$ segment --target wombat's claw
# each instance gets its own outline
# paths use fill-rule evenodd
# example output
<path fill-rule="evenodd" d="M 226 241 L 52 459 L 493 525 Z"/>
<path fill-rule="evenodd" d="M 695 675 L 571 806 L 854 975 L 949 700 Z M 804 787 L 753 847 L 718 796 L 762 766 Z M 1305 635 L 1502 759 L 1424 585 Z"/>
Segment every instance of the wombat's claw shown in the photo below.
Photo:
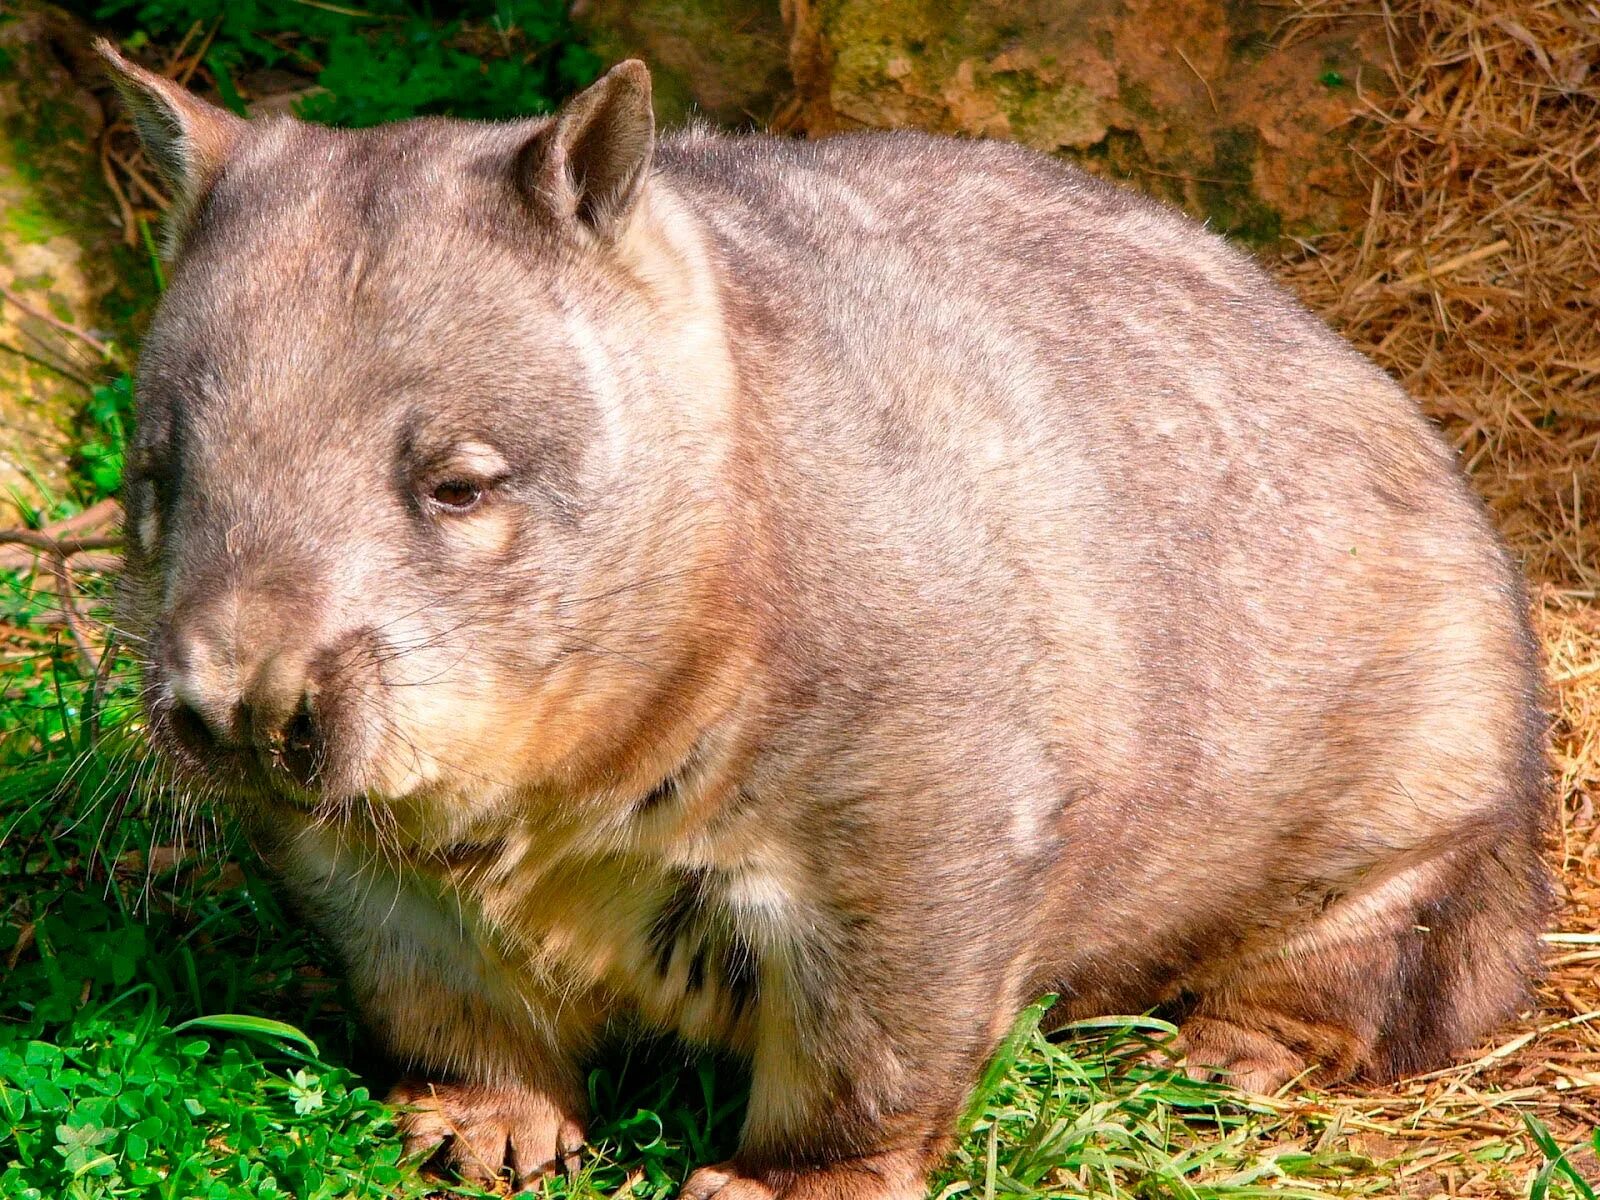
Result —
<path fill-rule="evenodd" d="M 729 1162 L 697 1169 L 690 1175 L 680 1191 L 678 1200 L 745 1200 L 773 1200 L 774 1191 L 761 1182 L 743 1175 Z"/>
<path fill-rule="evenodd" d="M 778 1169 L 750 1175 L 731 1162 L 700 1168 L 691 1174 L 678 1195 L 678 1200 L 829 1200 L 919 1200 L 925 1193 L 925 1178 L 920 1169 L 913 1169 L 901 1155 L 887 1154 L 810 1168 Z"/>
<path fill-rule="evenodd" d="M 542 1178 L 558 1172 L 575 1172 L 584 1136 L 582 1127 L 545 1094 L 537 1091 L 479 1085 L 415 1082 L 403 1082 L 389 1094 L 388 1103 L 397 1108 L 396 1123 L 403 1136 L 406 1156 L 432 1155 L 430 1160 L 451 1167 L 464 1179 L 485 1183 L 509 1176 L 518 1190 L 532 1190 Z"/>

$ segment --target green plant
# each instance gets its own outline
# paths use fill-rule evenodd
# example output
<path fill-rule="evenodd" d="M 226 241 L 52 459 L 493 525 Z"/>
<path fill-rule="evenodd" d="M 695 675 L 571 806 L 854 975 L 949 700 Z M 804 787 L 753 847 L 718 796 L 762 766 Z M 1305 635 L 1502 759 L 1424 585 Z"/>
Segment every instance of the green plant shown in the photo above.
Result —
<path fill-rule="evenodd" d="M 77 452 L 79 472 L 87 486 L 86 504 L 115 495 L 120 486 L 127 444 L 132 427 L 132 377 L 125 372 L 113 380 L 94 388 L 84 412 L 86 432 Z"/>
<path fill-rule="evenodd" d="M 1263 1154 L 1256 1139 L 1273 1112 L 1217 1084 L 1190 1080 L 1180 1071 L 1158 1065 L 1161 1050 L 1177 1033 L 1175 1026 L 1151 1017 L 1115 1017 L 1076 1022 L 1047 1037 L 1039 1025 L 1054 997 L 1046 997 L 1024 1012 L 982 1078 L 967 1109 L 966 1133 L 942 1179 L 941 1200 L 966 1191 L 982 1197 L 1035 1197 L 1044 1194 L 1114 1196 L 1124 1191 L 1139 1195 L 1194 1197 L 1315 1197 L 1328 1195 L 1324 1182 L 1358 1176 L 1373 1164 L 1361 1157 L 1331 1152 Z"/>
<path fill-rule="evenodd" d="M 362 126 L 419 115 L 442 114 L 471 118 L 504 118 L 546 111 L 570 92 L 592 81 L 601 62 L 577 37 L 569 21 L 565 0 L 501 0 L 457 5 L 454 17 L 440 21 L 423 5 L 387 0 L 351 5 L 296 0 L 109 0 L 93 8 L 94 15 L 127 29 L 125 44 L 135 51 L 152 42 L 172 46 L 197 29 L 208 41 L 203 61 L 224 103 L 242 112 L 243 104 L 236 76 L 259 67 L 284 67 L 308 76 L 316 86 L 295 105 L 307 119 L 348 126 Z"/>
<path fill-rule="evenodd" d="M 1579 1200 L 1597 1200 L 1596 1186 L 1582 1176 L 1571 1160 L 1570 1151 L 1562 1150 L 1546 1125 L 1532 1114 L 1523 1114 L 1523 1121 L 1531 1139 L 1546 1160 L 1530 1184 L 1529 1200 L 1546 1200 L 1547 1196 L 1569 1194 Z M 1597 1156 L 1600 1156 L 1600 1126 L 1596 1126 L 1590 1143 Z"/>

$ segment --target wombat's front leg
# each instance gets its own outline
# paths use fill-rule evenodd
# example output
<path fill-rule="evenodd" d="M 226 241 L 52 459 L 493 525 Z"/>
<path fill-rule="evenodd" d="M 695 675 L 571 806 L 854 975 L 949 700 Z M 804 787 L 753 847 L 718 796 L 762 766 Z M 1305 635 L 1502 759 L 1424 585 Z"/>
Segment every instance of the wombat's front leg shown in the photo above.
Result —
<path fill-rule="evenodd" d="M 730 1161 L 693 1171 L 681 1191 L 681 1200 L 923 1200 L 928 1174 L 947 1154 L 965 1097 L 1016 1011 L 1008 988 L 979 965 L 967 979 L 884 979 L 890 964 L 846 966 L 835 978 L 802 994 L 762 995 L 761 1029 L 754 1054 L 750 1107 L 738 1150 Z M 893 1023 L 881 1020 L 884 1013 L 900 1014 Z M 887 983 L 890 995 L 872 995 Z"/>
<path fill-rule="evenodd" d="M 529 1188 L 542 1177 L 574 1169 L 583 1144 L 586 1103 L 576 1058 L 588 1049 L 594 1025 L 580 1002 L 528 994 L 523 980 L 514 1002 L 496 978 L 423 971 L 356 980 L 362 1010 L 398 1060 L 408 1064 L 413 1074 L 388 1095 L 408 1155 L 431 1153 L 435 1161 L 471 1181 L 489 1182 L 509 1175 L 517 1188 Z"/>
<path fill-rule="evenodd" d="M 546 992 L 512 964 L 470 914 L 458 907 L 454 889 L 420 875 L 395 873 L 386 860 L 314 826 L 296 830 L 252 830 L 254 843 L 281 875 L 304 912 L 338 948 L 364 1020 L 410 1077 L 388 1096 L 408 1153 L 435 1151 L 436 1160 L 468 1179 L 489 1181 L 510 1173 L 520 1187 L 573 1165 L 584 1138 L 585 1096 L 578 1060 L 588 1051 L 601 1018 L 584 995 Z"/>

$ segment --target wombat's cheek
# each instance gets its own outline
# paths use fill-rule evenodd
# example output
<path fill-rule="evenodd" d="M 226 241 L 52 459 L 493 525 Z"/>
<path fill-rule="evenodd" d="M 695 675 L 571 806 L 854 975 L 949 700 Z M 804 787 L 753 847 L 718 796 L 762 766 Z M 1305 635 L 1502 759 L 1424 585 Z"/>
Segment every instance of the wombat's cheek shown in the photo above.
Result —
<path fill-rule="evenodd" d="M 369 673 L 325 679 L 314 698 L 316 739 L 314 769 L 306 789 L 311 800 L 345 800 L 374 793 L 385 794 L 388 777 L 396 772 L 391 762 L 396 756 L 392 706 L 380 682 Z"/>
<path fill-rule="evenodd" d="M 492 703 L 493 682 L 459 661 L 452 672 L 441 667 L 436 678 L 406 686 L 384 686 L 380 695 L 363 707 L 374 716 L 363 723 L 355 713 L 351 735 L 362 739 L 367 751 L 368 791 L 397 800 L 437 792 L 468 799 L 478 792 L 499 791 L 495 760 L 500 739 L 496 725 L 497 707 Z"/>

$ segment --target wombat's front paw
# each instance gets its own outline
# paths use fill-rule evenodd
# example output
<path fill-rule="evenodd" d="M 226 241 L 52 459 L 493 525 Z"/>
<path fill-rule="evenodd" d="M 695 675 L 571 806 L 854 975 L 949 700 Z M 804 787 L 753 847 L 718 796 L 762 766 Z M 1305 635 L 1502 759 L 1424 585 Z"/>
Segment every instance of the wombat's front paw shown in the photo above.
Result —
<path fill-rule="evenodd" d="M 483 1085 L 413 1082 L 399 1084 L 388 1096 L 388 1103 L 400 1110 L 395 1114 L 408 1156 L 434 1150 L 433 1160 L 454 1168 L 465 1179 L 488 1182 L 509 1174 L 519 1189 L 530 1189 L 540 1179 L 559 1171 L 575 1171 L 584 1138 L 582 1124 L 547 1095 L 539 1091 Z"/>
<path fill-rule="evenodd" d="M 921 1200 L 926 1191 L 924 1171 L 906 1155 L 885 1154 L 810 1168 L 746 1169 L 731 1162 L 700 1168 L 691 1174 L 679 1194 L 679 1200 Z"/>

